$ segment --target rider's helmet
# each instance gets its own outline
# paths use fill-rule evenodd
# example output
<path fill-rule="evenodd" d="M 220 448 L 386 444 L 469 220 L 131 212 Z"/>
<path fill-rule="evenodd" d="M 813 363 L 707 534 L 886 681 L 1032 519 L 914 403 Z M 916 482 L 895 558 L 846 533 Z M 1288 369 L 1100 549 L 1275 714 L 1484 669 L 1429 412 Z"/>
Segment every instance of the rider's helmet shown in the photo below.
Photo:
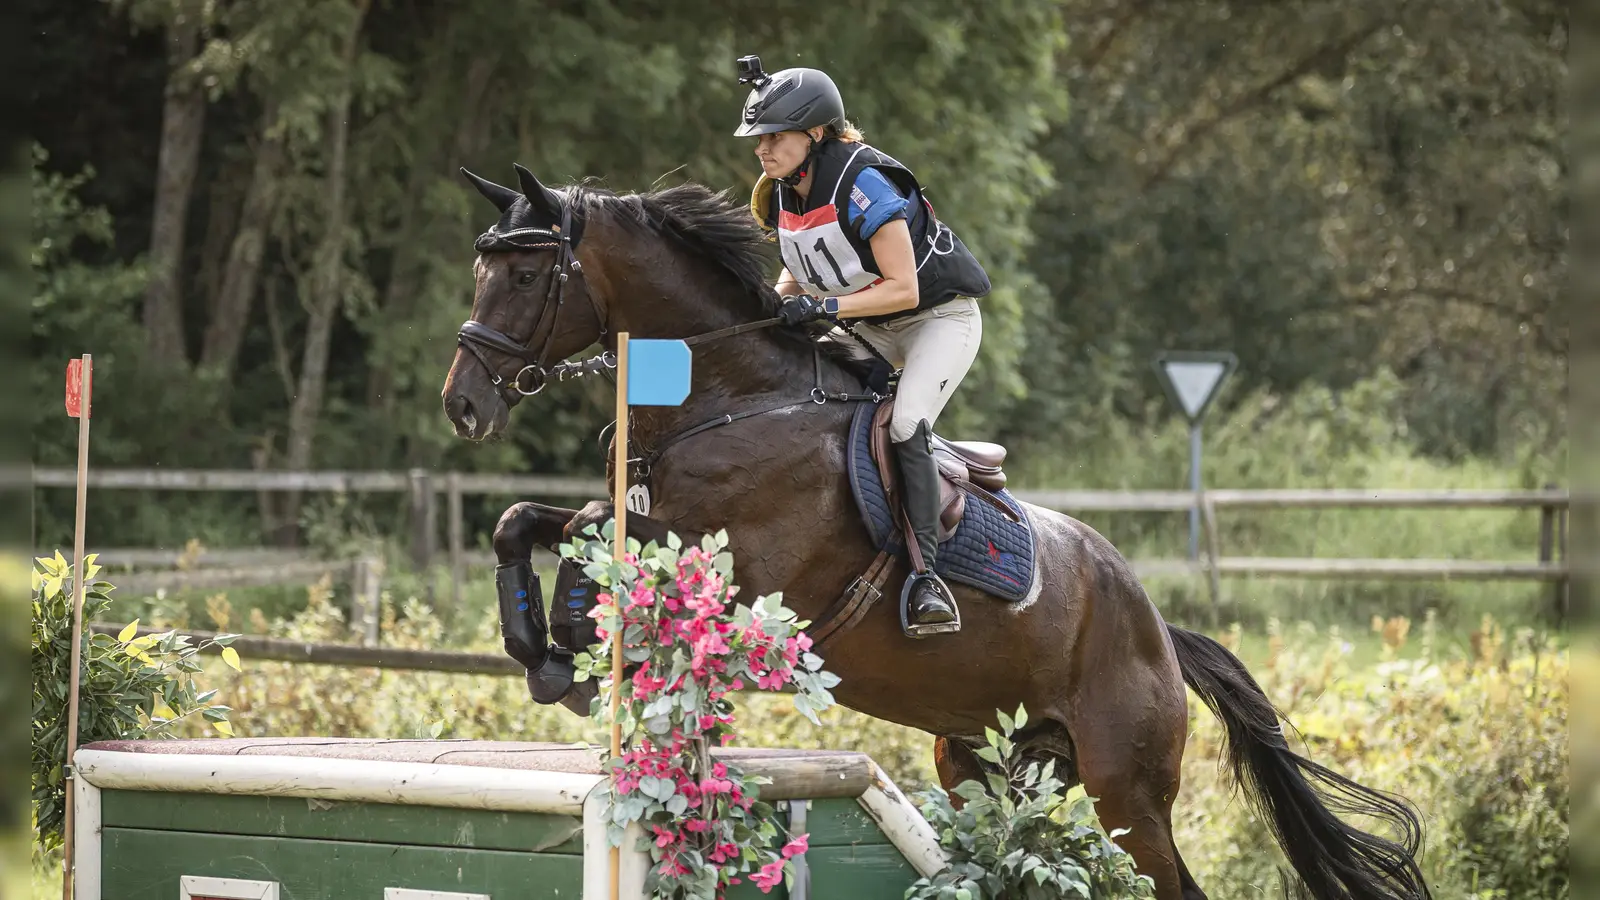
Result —
<path fill-rule="evenodd" d="M 734 136 L 745 137 L 791 130 L 804 130 L 817 126 L 845 122 L 845 110 L 839 90 L 827 74 L 817 69 L 800 67 L 785 69 L 771 75 L 762 72 L 759 56 L 745 56 L 738 60 L 740 83 L 750 83 L 754 85 L 744 105 L 741 124 Z"/>

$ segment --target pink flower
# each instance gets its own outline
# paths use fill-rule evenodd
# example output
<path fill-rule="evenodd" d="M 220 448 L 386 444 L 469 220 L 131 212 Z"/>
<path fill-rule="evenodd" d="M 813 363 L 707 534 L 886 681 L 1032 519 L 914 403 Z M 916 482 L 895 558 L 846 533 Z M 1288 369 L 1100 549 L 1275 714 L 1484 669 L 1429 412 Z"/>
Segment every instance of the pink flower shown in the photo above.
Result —
<path fill-rule="evenodd" d="M 658 825 L 652 825 L 652 830 L 657 836 L 655 843 L 657 847 L 666 847 L 681 840 L 681 836 L 673 830 L 665 829 Z"/>
<path fill-rule="evenodd" d="M 804 834 L 790 840 L 781 850 L 781 855 L 783 859 L 787 860 L 798 854 L 806 852 L 808 848 L 808 835 Z"/>
<path fill-rule="evenodd" d="M 624 608 L 625 613 L 651 607 L 655 602 L 656 598 L 655 591 L 646 583 L 641 583 L 632 590 L 629 595 L 629 602 Z"/>
<path fill-rule="evenodd" d="M 763 893 L 770 893 L 771 889 L 783 881 L 784 860 L 779 859 L 768 863 L 760 868 L 759 872 L 751 875 L 751 881 L 757 884 Z"/>

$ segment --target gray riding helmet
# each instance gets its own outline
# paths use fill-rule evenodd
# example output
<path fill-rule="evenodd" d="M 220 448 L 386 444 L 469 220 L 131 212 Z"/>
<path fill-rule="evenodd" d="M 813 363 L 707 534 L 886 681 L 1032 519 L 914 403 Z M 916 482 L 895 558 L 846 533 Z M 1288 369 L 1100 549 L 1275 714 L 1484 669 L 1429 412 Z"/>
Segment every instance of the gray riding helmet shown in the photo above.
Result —
<path fill-rule="evenodd" d="M 751 91 L 744 106 L 741 125 L 734 134 L 741 137 L 793 130 L 802 130 L 846 119 L 841 94 L 828 74 L 816 69 L 796 67 L 782 70 L 769 76 Z"/>

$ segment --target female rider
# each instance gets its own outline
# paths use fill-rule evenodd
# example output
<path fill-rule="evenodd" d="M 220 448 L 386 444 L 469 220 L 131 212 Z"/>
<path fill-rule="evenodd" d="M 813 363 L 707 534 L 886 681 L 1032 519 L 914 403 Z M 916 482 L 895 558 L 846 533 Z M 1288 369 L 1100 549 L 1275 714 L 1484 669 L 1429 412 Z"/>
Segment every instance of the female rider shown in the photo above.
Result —
<path fill-rule="evenodd" d="M 755 56 L 740 59 L 741 83 L 753 83 L 736 136 L 755 136 L 762 173 L 752 197 L 752 211 L 765 228 L 776 229 L 785 270 L 774 288 L 783 299 L 779 314 L 791 326 L 826 318 L 848 324 L 892 364 L 901 368 L 890 426 L 909 525 L 922 559 L 902 589 L 902 609 L 910 636 L 953 631 L 960 627 L 954 597 L 934 571 L 939 523 L 939 474 L 932 453 L 933 424 L 975 359 L 983 331 L 977 300 L 991 289 L 987 274 L 961 241 L 935 215 L 910 169 L 864 142 L 859 131 L 847 121 L 840 93 L 827 74 L 812 68 L 791 68 L 766 76 Z"/>

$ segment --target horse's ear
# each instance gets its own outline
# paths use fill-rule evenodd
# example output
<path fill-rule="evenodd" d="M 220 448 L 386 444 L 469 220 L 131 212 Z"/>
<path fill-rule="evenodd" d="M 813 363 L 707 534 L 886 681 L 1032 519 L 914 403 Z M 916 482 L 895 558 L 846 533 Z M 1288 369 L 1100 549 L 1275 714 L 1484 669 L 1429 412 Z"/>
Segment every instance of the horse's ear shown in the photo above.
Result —
<path fill-rule="evenodd" d="M 514 164 L 522 191 L 533 210 L 544 213 L 552 221 L 560 222 L 562 216 L 563 201 L 560 195 L 542 185 L 530 171 L 519 164 Z"/>
<path fill-rule="evenodd" d="M 499 211 L 504 214 L 519 197 L 519 193 L 513 189 L 496 184 L 480 177 L 462 167 L 460 171 L 475 187 L 483 196 L 496 206 Z"/>

